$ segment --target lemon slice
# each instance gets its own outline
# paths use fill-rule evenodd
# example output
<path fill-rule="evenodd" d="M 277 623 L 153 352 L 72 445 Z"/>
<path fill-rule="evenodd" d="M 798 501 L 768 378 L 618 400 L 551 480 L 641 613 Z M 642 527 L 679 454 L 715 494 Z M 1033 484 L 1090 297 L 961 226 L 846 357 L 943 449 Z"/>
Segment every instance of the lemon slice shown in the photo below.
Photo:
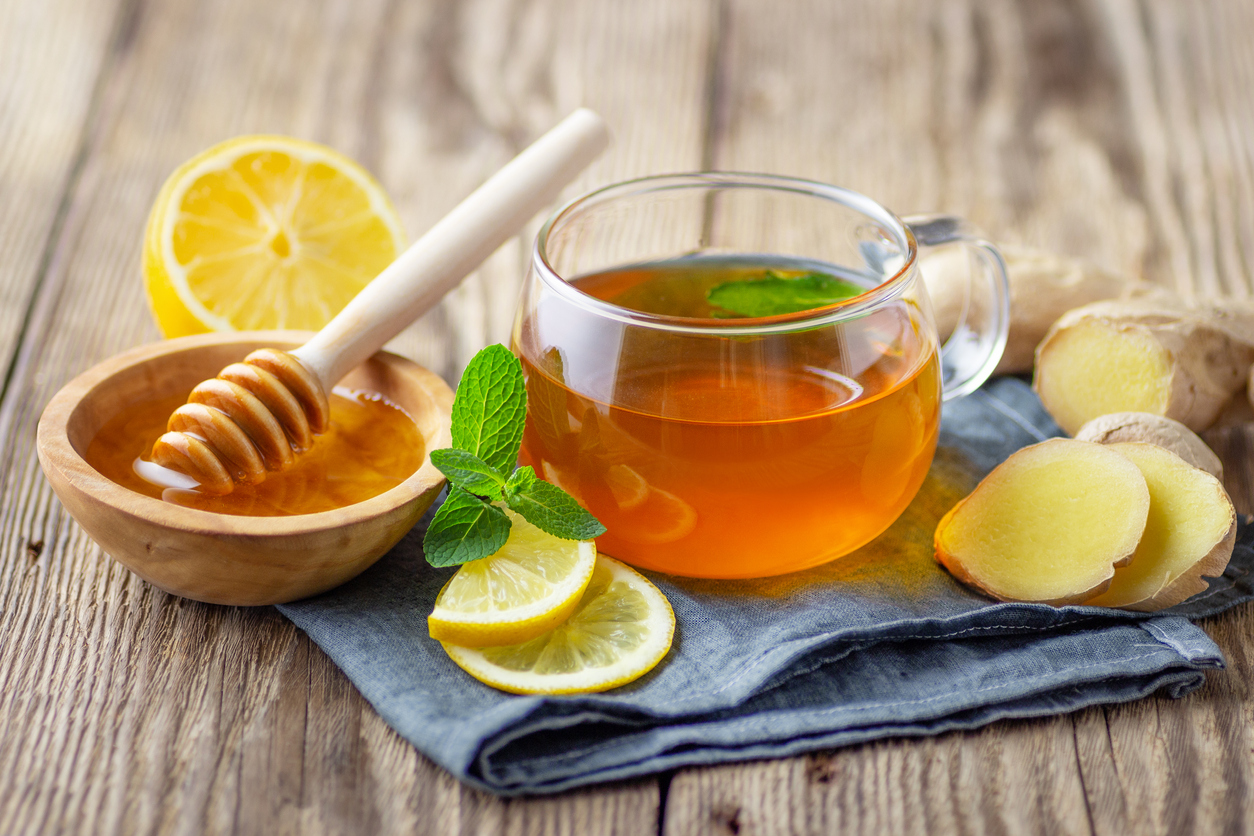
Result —
<path fill-rule="evenodd" d="M 674 494 L 649 485 L 645 499 L 623 515 L 618 535 L 631 542 L 647 545 L 659 545 L 674 542 L 687 536 L 696 528 L 698 517 L 696 509 Z"/>
<path fill-rule="evenodd" d="M 646 480 L 630 467 L 620 464 L 609 465 L 606 474 L 606 482 L 610 489 L 613 498 L 620 510 L 629 510 L 639 507 L 648 499 L 650 488 Z"/>
<path fill-rule="evenodd" d="M 512 524 L 506 545 L 491 556 L 464 564 L 439 593 L 428 621 L 429 633 L 434 639 L 473 647 L 512 644 L 535 638 L 563 622 L 576 608 L 596 565 L 596 550 L 592 541 L 563 540 L 546 533 L 510 510 L 504 509 Z"/>
<path fill-rule="evenodd" d="M 180 166 L 164 184 L 151 211 L 145 234 L 143 269 L 150 303 L 157 323 L 166 337 L 206 332 L 276 328 L 319 329 L 404 250 L 404 236 L 397 213 L 380 185 L 358 164 L 326 146 L 282 136 L 244 136 L 221 143 Z"/>
<path fill-rule="evenodd" d="M 563 624 L 530 641 L 508 646 L 472 648 L 445 643 L 444 648 L 452 660 L 474 678 L 498 689 L 519 694 L 558 694 L 602 691 L 632 682 L 656 666 L 670 649 L 676 624 L 673 612 L 665 596 L 643 576 L 616 560 L 602 556 L 596 560 L 596 569 L 573 614 Z"/>

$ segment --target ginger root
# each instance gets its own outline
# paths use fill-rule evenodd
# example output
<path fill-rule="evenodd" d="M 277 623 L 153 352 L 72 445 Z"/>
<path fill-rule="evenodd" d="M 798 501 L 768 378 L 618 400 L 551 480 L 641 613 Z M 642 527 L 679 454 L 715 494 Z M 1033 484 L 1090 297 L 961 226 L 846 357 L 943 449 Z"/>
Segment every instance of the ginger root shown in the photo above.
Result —
<path fill-rule="evenodd" d="M 1066 439 L 1052 439 L 1017 451 L 985 478 L 970 495 L 958 503 L 939 523 L 933 540 L 937 560 L 959 580 L 1001 600 L 1035 602 L 1059 605 L 1085 602 L 1104 592 L 1118 568 L 1131 560 L 1144 531 L 1151 502 L 1145 476 L 1132 460 L 1107 446 Z"/>
<path fill-rule="evenodd" d="M 1201 438 L 1178 421 L 1158 415 L 1136 412 L 1120 412 L 1100 416 L 1084 424 L 1075 435 L 1075 439 L 1103 444 L 1113 444 L 1121 442 L 1143 442 L 1156 445 L 1172 452 L 1191 465 L 1209 473 L 1222 482 L 1223 475 L 1222 463 L 1218 457 Z"/>
<path fill-rule="evenodd" d="M 1116 569 L 1108 590 L 1086 602 L 1091 605 L 1151 611 L 1171 606 L 1207 589 L 1208 583 L 1202 578 L 1221 576 L 1232 554 L 1236 536 L 1236 513 L 1226 491 L 1214 476 L 1195 467 L 1168 450 L 1152 444 L 1129 442 L 1113 444 L 1109 448 L 1129 458 L 1141 471 L 1149 488 L 1150 506 L 1145 529 L 1130 564 Z"/>
<path fill-rule="evenodd" d="M 1175 419 L 1196 432 L 1208 428 L 1231 398 L 1244 385 L 1254 358 L 1254 317 L 1221 308 L 1187 309 L 1162 297 L 1137 300 L 1096 302 L 1066 313 L 1053 326 L 1037 349 L 1034 387 L 1048 411 L 1066 432 L 1073 435 L 1085 422 L 1104 414 L 1119 412 L 1146 412 Z"/>
<path fill-rule="evenodd" d="M 1014 244 L 998 244 L 1007 265 L 1010 291 L 1010 319 L 1007 345 L 994 374 L 1031 372 L 1036 348 L 1055 321 L 1067 311 L 1094 301 L 1130 297 L 1146 292 L 1149 285 L 1101 269 L 1081 261 Z M 968 298 L 970 264 L 967 249 L 960 247 L 947 247 L 929 253 L 921 259 L 921 270 L 932 302 L 939 333 L 945 339 L 956 327 L 967 304 L 980 304 L 983 300 Z"/>

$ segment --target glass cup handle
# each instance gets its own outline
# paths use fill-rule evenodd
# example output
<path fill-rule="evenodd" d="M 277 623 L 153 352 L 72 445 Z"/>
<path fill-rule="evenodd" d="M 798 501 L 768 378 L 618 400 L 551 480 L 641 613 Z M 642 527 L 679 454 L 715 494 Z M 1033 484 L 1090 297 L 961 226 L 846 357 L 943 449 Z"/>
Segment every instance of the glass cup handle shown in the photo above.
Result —
<path fill-rule="evenodd" d="M 961 218 L 943 215 L 916 215 L 903 218 L 916 237 L 920 250 L 955 243 L 964 244 L 975 257 L 970 273 L 963 312 L 953 332 L 940 349 L 942 368 L 943 400 L 947 401 L 973 392 L 988 379 L 1001 359 L 1007 340 L 1010 314 L 1008 273 L 1003 256 L 991 242 L 982 238 Z"/>

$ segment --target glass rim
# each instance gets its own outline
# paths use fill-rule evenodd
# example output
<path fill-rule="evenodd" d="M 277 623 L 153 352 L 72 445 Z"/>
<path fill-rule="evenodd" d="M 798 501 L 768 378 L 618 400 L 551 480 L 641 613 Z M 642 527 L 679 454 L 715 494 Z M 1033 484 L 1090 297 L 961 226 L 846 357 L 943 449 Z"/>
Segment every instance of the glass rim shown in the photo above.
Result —
<path fill-rule="evenodd" d="M 705 171 L 645 176 L 615 183 L 582 194 L 557 209 L 541 226 L 532 248 L 533 268 L 548 287 L 566 299 L 599 315 L 631 325 L 684 333 L 725 336 L 747 336 L 771 334 L 819 327 L 865 316 L 905 292 L 918 256 L 918 244 L 910 227 L 895 214 L 871 198 L 856 191 L 807 179 L 748 172 Z M 893 233 L 906 254 L 902 265 L 894 273 L 857 296 L 815 309 L 769 316 L 726 319 L 688 317 L 644 312 L 620 306 L 583 292 L 560 275 L 549 260 L 548 247 L 549 235 L 585 211 L 616 199 L 650 193 L 689 189 L 718 189 L 745 188 L 798 194 L 836 202 L 873 220 Z"/>

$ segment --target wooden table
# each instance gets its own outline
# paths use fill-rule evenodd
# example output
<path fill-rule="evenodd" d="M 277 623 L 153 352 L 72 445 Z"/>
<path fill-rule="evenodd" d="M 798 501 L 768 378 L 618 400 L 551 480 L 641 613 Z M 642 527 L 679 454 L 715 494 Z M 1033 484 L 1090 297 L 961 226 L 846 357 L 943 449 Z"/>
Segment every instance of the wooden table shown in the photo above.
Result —
<path fill-rule="evenodd" d="M 707 168 L 755 170 L 814 178 L 863 190 L 900 211 L 956 211 L 996 237 L 1049 247 L 1203 296 L 1254 294 L 1254 7 L 1248 0 L 856 0 L 289 0 L 3 0 L 0 4 L 0 535 L 0 833 L 657 833 L 1222 833 L 1254 830 L 1254 608 L 1247 606 L 1204 624 L 1230 660 L 1198 693 L 1178 701 L 1162 698 L 926 739 L 889 741 L 791 759 L 698 769 L 547 798 L 506 801 L 463 787 L 392 732 L 318 648 L 272 609 L 229 609 L 168 597 L 116 566 L 81 532 L 52 496 L 34 457 L 34 425 L 44 404 L 68 377 L 129 346 L 159 338 L 144 303 L 139 270 L 140 230 L 160 182 L 181 161 L 220 139 L 246 132 L 283 132 L 326 142 L 363 161 L 394 195 L 411 235 L 422 231 L 531 138 L 580 103 L 600 110 L 614 127 L 617 143 L 575 189 L 650 173 Z M 501 251 L 396 346 L 452 381 L 475 349 L 506 336 L 530 230 Z M 1253 433 L 1248 425 L 1210 433 L 1240 511 L 1254 511 Z"/>

